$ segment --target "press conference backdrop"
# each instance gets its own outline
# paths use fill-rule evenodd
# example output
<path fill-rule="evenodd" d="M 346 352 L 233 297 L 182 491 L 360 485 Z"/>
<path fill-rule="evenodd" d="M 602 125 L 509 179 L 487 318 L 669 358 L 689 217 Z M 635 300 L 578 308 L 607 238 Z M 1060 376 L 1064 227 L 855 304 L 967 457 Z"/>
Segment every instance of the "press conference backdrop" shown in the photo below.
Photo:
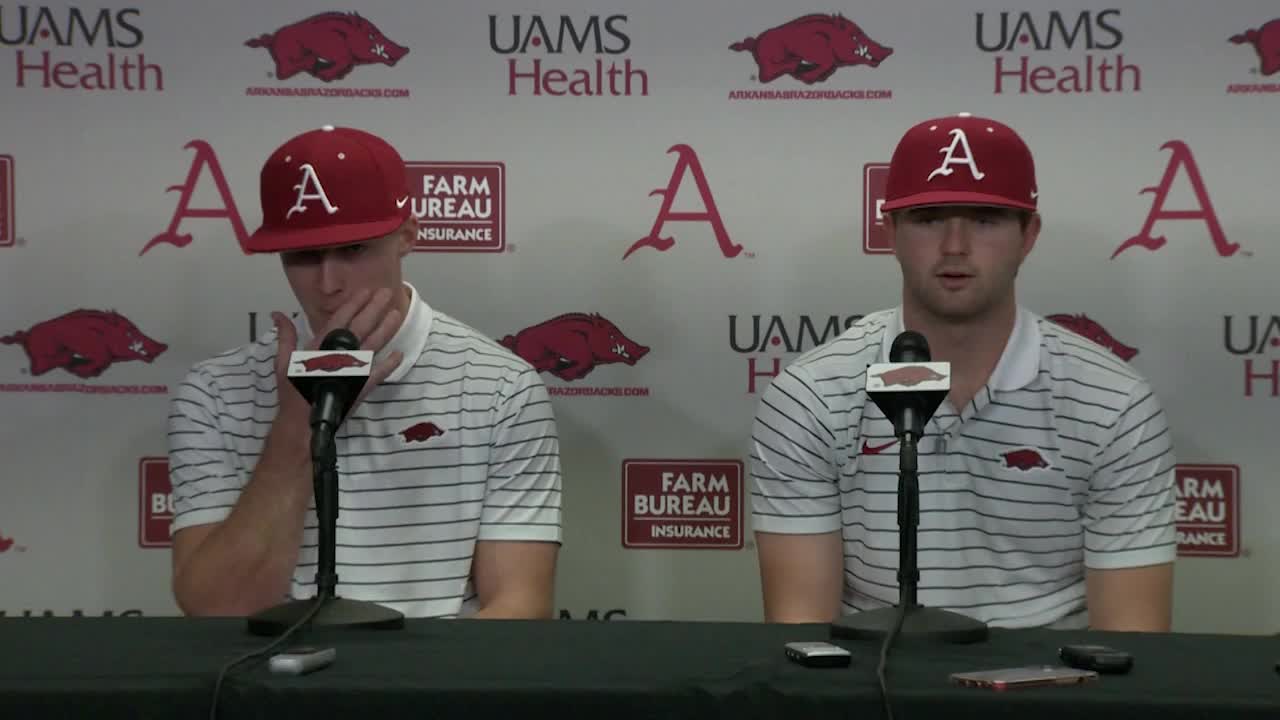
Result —
<path fill-rule="evenodd" d="M 4 486 L 0 487 L 0 612 L 15 614 L 171 614 L 166 446 L 167 395 L 191 365 L 268 329 L 270 310 L 297 310 L 275 258 L 243 256 L 239 243 L 260 221 L 257 180 L 263 159 L 290 135 L 327 124 L 359 126 L 388 138 L 408 159 L 422 233 L 405 271 L 430 304 L 516 346 L 548 347 L 575 360 L 573 371 L 546 370 L 563 445 L 565 540 L 556 591 L 561 616 L 606 619 L 755 620 L 762 611 L 743 466 L 758 394 L 781 367 L 865 313 L 899 302 L 899 270 L 885 247 L 876 203 L 892 148 L 904 129 L 925 117 L 965 111 L 997 117 L 1020 131 L 1036 153 L 1044 230 L 1018 281 L 1023 303 L 1091 336 L 1148 376 L 1165 403 L 1176 439 L 1180 496 L 1176 629 L 1256 633 L 1280 631 L 1280 487 L 1273 481 L 1274 427 L 1280 384 L 1275 116 L 1280 87 L 1280 10 L 1273 2 L 842 2 L 811 5 L 717 0 L 604 3 L 571 0 L 322 3 L 184 2 L 0 4 L 0 392 Z M 584 348 L 566 343 L 576 329 L 591 339 Z"/>

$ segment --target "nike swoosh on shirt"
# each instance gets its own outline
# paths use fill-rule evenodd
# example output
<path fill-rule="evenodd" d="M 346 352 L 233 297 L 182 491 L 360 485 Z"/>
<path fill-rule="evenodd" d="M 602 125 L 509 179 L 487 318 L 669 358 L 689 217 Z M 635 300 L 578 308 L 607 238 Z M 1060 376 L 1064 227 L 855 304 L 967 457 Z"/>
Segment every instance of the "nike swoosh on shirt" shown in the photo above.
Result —
<path fill-rule="evenodd" d="M 862 448 L 862 454 L 877 454 L 890 447 L 896 444 L 899 440 L 895 439 L 881 445 L 875 446 L 869 445 L 866 440 L 863 441 Z"/>

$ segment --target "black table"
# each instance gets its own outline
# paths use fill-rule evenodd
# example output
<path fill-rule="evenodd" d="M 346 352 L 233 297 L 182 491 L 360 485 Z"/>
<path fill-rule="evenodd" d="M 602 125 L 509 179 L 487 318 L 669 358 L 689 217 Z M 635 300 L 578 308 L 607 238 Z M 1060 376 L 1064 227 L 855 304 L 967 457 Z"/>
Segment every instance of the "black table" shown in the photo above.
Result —
<path fill-rule="evenodd" d="M 781 651 L 785 641 L 828 639 L 825 626 L 716 623 L 549 621 L 411 621 L 400 631 L 312 631 L 299 639 L 309 644 L 333 644 L 339 653 L 333 666 L 302 678 L 271 675 L 262 662 L 234 672 L 224 684 L 218 706 L 220 718 L 408 718 L 421 719 L 630 718 L 855 718 L 869 720 L 884 717 L 875 675 L 879 642 L 836 640 L 855 652 L 851 668 L 808 669 L 789 662 Z M 968 646 L 899 645 L 891 658 L 888 677 L 896 720 L 982 718 L 1205 720 L 1280 718 L 1280 640 L 1271 637 L 993 630 L 989 642 Z M 0 718 L 207 718 L 216 672 L 228 661 L 268 641 L 246 633 L 243 620 L 166 618 L 0 618 Z M 1133 652 L 1136 668 L 1127 676 L 1107 676 L 1087 686 L 996 691 L 955 687 L 946 680 L 950 672 L 1055 662 L 1056 647 L 1065 642 L 1107 643 Z"/>

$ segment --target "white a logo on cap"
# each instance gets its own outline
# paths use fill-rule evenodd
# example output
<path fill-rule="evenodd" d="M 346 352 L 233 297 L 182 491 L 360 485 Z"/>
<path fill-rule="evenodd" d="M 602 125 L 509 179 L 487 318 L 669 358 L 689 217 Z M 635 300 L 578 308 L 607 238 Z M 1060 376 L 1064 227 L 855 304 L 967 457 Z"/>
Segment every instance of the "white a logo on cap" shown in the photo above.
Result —
<path fill-rule="evenodd" d="M 945 152 L 945 156 L 940 166 L 932 171 L 926 181 L 930 181 L 937 175 L 950 176 L 954 171 L 951 165 L 967 165 L 974 179 L 980 181 L 986 175 L 978 169 L 964 129 L 956 128 L 949 131 L 953 138 L 951 144 L 939 152 Z M 963 146 L 963 156 L 956 156 L 956 150 Z"/>
<path fill-rule="evenodd" d="M 310 200 L 321 200 L 328 214 L 332 215 L 340 209 L 331 203 L 312 165 L 306 163 L 301 165 L 303 176 L 299 184 L 292 187 L 299 192 L 295 202 L 286 214 L 286 219 L 296 212 L 305 212 L 304 202 Z M 314 192 L 308 192 L 308 188 L 314 186 Z"/>

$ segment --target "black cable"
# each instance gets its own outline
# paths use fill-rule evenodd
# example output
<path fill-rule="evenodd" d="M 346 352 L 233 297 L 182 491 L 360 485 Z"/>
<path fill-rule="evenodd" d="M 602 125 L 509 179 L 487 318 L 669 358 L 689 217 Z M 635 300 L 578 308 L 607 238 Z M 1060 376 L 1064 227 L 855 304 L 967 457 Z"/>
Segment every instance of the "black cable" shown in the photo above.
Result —
<path fill-rule="evenodd" d="M 222 667 L 215 683 L 209 716 L 210 720 L 217 720 L 217 705 L 221 687 L 225 678 L 234 667 L 243 663 L 266 656 L 289 640 L 305 625 L 312 620 L 328 599 L 324 594 L 318 594 L 307 613 L 268 645 L 257 650 L 251 651 L 231 661 Z"/>
<path fill-rule="evenodd" d="M 884 707 L 886 720 L 893 720 L 893 714 L 890 701 L 890 697 L 886 680 L 886 674 L 888 655 L 892 645 L 899 634 L 907 612 L 906 604 L 901 604 L 899 610 L 896 621 L 890 632 L 886 635 L 882 645 L 877 673 L 881 697 Z"/>

